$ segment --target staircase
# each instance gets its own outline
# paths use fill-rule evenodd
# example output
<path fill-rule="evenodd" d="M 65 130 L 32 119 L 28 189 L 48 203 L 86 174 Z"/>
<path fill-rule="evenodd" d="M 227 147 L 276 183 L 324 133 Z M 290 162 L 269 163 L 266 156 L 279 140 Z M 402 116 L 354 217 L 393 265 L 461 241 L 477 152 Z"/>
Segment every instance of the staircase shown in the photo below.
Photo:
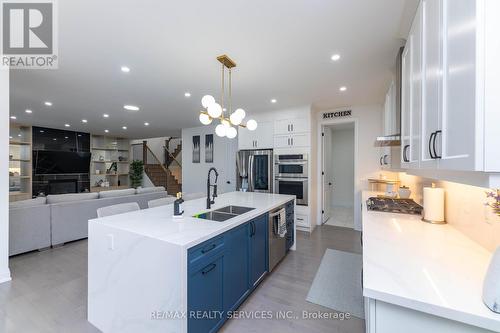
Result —
<path fill-rule="evenodd" d="M 180 139 L 176 138 L 170 138 L 165 142 L 164 151 L 164 159 L 165 163 L 162 163 L 150 148 L 144 140 L 142 144 L 137 144 L 133 145 L 133 158 L 136 159 L 142 160 L 144 164 L 144 171 L 148 177 L 155 186 L 163 186 L 169 195 L 174 195 L 182 190 L 182 166 L 178 159 L 178 157 L 182 149 Z"/>
<path fill-rule="evenodd" d="M 176 193 L 181 191 L 181 185 L 169 169 L 165 169 L 165 167 L 160 164 L 145 164 L 144 169 L 151 181 L 155 186 L 164 186 L 170 195 L 175 195 Z"/>

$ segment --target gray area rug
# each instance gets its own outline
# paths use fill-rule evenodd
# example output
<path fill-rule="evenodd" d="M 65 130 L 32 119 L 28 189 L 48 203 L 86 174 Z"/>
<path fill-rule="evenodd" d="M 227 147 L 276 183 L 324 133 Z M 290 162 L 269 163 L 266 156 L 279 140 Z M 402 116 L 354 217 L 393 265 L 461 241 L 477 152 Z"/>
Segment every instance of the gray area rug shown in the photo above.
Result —
<path fill-rule="evenodd" d="M 362 255 L 330 249 L 327 249 L 324 254 L 320 265 L 306 299 L 310 302 L 321 305 L 340 312 L 350 313 L 353 316 L 364 319 L 364 307 L 361 282 L 362 262 Z"/>

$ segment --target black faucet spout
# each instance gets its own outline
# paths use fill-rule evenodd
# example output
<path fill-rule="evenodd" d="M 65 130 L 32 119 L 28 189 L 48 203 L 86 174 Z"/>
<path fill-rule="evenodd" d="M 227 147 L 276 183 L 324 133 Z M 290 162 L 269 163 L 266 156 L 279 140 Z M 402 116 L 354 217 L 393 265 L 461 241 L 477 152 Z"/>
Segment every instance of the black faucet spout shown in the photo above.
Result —
<path fill-rule="evenodd" d="M 211 205 L 215 203 L 214 198 L 217 197 L 217 186 L 218 174 L 219 176 L 217 169 L 213 167 L 211 167 L 208 172 L 207 181 L 207 209 L 211 209 Z M 211 176 L 212 170 L 215 174 L 215 180 L 214 184 L 211 184 Z M 213 187 L 213 192 L 212 199 L 210 199 L 210 187 Z"/>

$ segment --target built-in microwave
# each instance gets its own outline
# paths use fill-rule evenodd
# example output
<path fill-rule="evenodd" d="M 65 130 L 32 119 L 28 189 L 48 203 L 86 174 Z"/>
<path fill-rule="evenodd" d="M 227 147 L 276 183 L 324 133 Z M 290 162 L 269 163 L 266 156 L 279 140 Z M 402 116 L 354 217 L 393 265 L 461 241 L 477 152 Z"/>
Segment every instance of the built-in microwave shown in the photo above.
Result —
<path fill-rule="evenodd" d="M 308 178 L 284 177 L 275 176 L 275 182 L 274 193 L 290 195 L 296 195 L 296 205 L 308 205 Z"/>
<path fill-rule="evenodd" d="M 286 155 L 275 155 L 275 168 L 274 173 L 277 177 L 308 178 L 308 165 L 307 154 L 288 154 Z"/>

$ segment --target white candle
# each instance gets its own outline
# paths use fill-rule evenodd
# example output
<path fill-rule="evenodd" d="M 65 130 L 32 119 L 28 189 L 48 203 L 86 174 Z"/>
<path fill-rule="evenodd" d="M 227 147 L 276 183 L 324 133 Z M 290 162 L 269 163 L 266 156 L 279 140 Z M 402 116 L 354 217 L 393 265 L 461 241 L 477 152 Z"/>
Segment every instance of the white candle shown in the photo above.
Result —
<path fill-rule="evenodd" d="M 424 207 L 424 220 L 428 222 L 439 223 L 444 223 L 445 221 L 444 205 L 445 199 L 445 193 L 444 189 L 440 188 L 430 187 L 424 187 L 423 195 Z"/>

